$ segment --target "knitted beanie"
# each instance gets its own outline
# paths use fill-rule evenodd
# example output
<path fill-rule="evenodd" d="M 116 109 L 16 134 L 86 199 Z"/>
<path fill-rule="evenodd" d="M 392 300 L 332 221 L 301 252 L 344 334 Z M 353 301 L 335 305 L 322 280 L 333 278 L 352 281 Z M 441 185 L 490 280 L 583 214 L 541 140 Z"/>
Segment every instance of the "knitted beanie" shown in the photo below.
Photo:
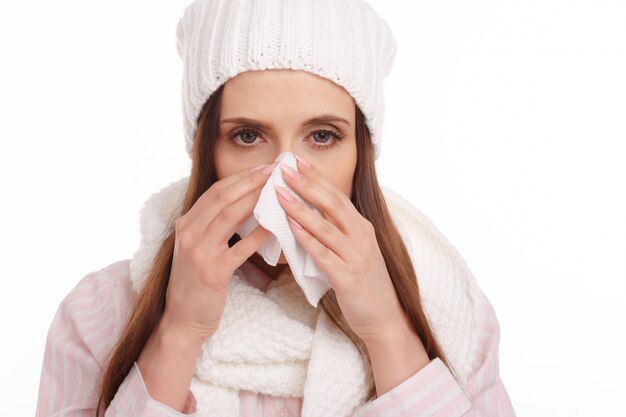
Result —
<path fill-rule="evenodd" d="M 380 155 L 380 141 L 384 111 L 383 80 L 390 71 L 396 54 L 396 43 L 388 24 L 363 0 L 194 0 L 185 10 L 176 27 L 177 51 L 183 63 L 182 97 L 183 119 L 186 150 L 190 157 L 200 111 L 211 94 L 230 78 L 244 71 L 284 68 L 307 71 L 330 80 L 342 87 L 351 95 L 365 116 L 374 149 L 374 160 Z"/>

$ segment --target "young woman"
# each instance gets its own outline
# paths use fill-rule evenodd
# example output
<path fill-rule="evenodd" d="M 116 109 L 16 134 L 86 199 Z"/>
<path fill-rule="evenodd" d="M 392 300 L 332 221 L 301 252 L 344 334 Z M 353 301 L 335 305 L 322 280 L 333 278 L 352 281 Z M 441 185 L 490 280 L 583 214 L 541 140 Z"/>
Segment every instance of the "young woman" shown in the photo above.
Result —
<path fill-rule="evenodd" d="M 178 51 L 185 64 L 183 85 L 186 149 L 192 159 L 191 175 L 162 189 L 147 201 L 141 216 L 142 245 L 131 259 L 122 260 L 86 275 L 61 303 L 48 334 L 40 384 L 37 416 L 218 416 L 222 417 L 317 416 L 515 416 L 498 371 L 499 321 L 462 258 L 427 218 L 400 196 L 378 184 L 374 162 L 379 155 L 382 112 L 382 79 L 391 69 L 396 47 L 386 23 L 362 0 L 205 0 L 196 0 L 187 9 L 177 28 Z M 269 264 L 256 252 L 272 233 L 260 226 L 243 238 L 234 232 L 251 214 L 270 175 L 279 169 L 287 187 L 274 191 L 297 241 L 325 274 L 331 286 L 315 307 L 306 299 L 283 253 L 275 266 Z M 295 171 L 273 162 L 285 152 L 298 160 Z M 319 210 L 308 208 L 294 194 Z"/>

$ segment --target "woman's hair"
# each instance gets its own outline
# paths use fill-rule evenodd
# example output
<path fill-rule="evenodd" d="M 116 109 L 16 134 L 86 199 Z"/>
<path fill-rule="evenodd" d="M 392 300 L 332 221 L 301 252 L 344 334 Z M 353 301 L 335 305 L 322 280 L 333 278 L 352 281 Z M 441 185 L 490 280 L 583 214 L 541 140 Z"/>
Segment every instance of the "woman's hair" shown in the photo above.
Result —
<path fill-rule="evenodd" d="M 356 128 L 357 162 L 353 180 L 351 201 L 362 216 L 372 223 L 378 243 L 393 285 L 401 303 L 424 346 L 430 360 L 439 357 L 458 379 L 431 329 L 422 305 L 415 271 L 406 248 L 392 221 L 376 176 L 373 154 L 373 149 L 363 113 L 355 103 L 356 117 Z M 175 239 L 175 230 L 164 239 L 155 257 L 144 285 L 138 295 L 127 324 L 104 366 L 98 381 L 99 396 L 97 407 L 99 416 L 109 406 L 119 387 L 131 369 L 164 312 L 166 292 L 170 275 Z M 185 214 L 205 191 L 217 181 L 214 156 L 215 142 L 218 135 L 219 107 L 223 84 L 205 103 L 199 116 L 193 149 L 192 166 L 181 214 Z M 320 300 L 319 304 L 332 320 L 352 341 L 361 354 L 364 361 L 370 361 L 365 344 L 352 330 L 342 314 L 333 290 L 331 287 Z M 235 233 L 229 242 L 230 248 L 241 238 Z M 376 397 L 376 391 L 374 386 L 368 394 L 368 401 Z"/>

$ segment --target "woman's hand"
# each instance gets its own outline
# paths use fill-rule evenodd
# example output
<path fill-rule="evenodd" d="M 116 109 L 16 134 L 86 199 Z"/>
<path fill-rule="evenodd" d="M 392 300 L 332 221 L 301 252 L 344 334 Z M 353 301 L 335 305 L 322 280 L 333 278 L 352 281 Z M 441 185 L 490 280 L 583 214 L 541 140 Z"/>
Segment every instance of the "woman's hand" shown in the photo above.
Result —
<path fill-rule="evenodd" d="M 281 187 L 293 200 L 286 200 L 277 187 L 278 200 L 286 212 L 291 224 L 291 229 L 298 241 L 326 275 L 333 289 L 342 312 L 352 330 L 364 341 L 377 341 L 389 335 L 395 335 L 408 329 L 408 320 L 397 296 L 378 244 L 372 224 L 359 213 L 349 198 L 326 177 L 313 166 L 306 166 L 299 159 L 297 165 L 299 173 L 282 164 L 284 181 L 302 198 L 320 210 L 322 216 L 295 199 L 288 190 Z M 289 177 L 290 169 L 297 177 Z"/>
<path fill-rule="evenodd" d="M 228 241 L 242 222 L 250 216 L 259 198 L 261 189 L 276 165 L 272 164 L 264 170 L 249 168 L 215 182 L 196 202 L 189 211 L 176 220 L 175 226 L 176 234 L 171 272 L 167 289 L 165 308 L 161 323 L 167 330 L 193 343 L 201 343 L 217 330 L 224 309 L 227 292 L 234 270 L 256 251 L 267 238 L 271 236 L 271 232 L 259 226 L 248 235 L 229 248 Z"/>

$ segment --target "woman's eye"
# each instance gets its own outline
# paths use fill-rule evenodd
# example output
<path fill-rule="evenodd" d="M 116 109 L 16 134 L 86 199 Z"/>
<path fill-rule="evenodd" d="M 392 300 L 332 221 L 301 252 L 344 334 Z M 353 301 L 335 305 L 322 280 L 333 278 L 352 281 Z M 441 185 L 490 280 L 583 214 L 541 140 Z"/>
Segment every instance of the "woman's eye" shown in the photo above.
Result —
<path fill-rule="evenodd" d="M 307 137 L 313 138 L 310 142 L 315 149 L 322 150 L 327 150 L 335 145 L 343 136 L 330 130 L 324 129 L 311 132 Z M 230 135 L 230 139 L 233 140 L 236 145 L 245 150 L 251 150 L 258 145 L 253 145 L 259 135 L 259 132 L 253 129 L 242 129 Z"/>
<path fill-rule="evenodd" d="M 317 138 L 321 139 L 321 142 L 317 142 L 320 143 L 326 143 L 330 140 L 332 139 L 332 132 L 325 130 L 319 130 L 321 131 L 317 131 L 313 132 L 314 139 L 317 134 Z"/>
<path fill-rule="evenodd" d="M 309 135 L 313 138 L 312 141 L 312 146 L 318 150 L 323 151 L 328 150 L 332 148 L 340 142 L 344 136 L 340 133 L 336 133 L 330 130 L 318 130 Z M 322 140 L 318 143 L 317 139 Z"/>
<path fill-rule="evenodd" d="M 235 136 L 239 136 L 242 141 L 247 144 L 253 143 L 255 140 L 257 135 L 255 132 L 247 131 L 240 131 L 242 132 L 236 134 Z"/>

